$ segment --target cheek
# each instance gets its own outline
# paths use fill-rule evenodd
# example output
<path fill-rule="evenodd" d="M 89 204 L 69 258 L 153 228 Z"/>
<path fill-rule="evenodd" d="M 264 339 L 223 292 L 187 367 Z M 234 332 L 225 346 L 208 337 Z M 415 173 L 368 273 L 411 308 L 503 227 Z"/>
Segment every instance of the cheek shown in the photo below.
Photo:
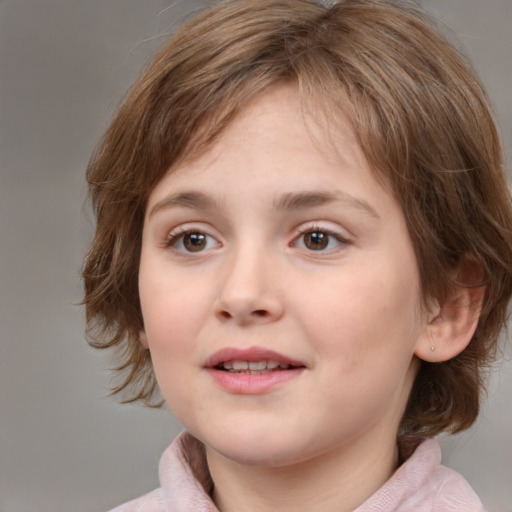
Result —
<path fill-rule="evenodd" d="M 170 262 L 164 251 L 151 247 L 151 242 L 147 242 L 148 248 L 144 248 L 144 241 L 139 270 L 138 285 L 142 311 L 145 323 L 153 322 L 158 319 L 164 322 L 180 321 L 180 309 L 190 302 L 191 298 L 197 294 L 197 282 L 189 276 L 178 267 Z"/>
<path fill-rule="evenodd" d="M 187 411 L 191 403 L 191 395 L 198 394 L 194 387 L 194 380 L 190 363 L 194 361 L 197 348 L 193 332 L 199 323 L 197 303 L 188 293 L 168 293 L 166 288 L 160 284 L 151 288 L 141 287 L 140 293 L 145 329 L 153 367 L 161 391 L 166 401 L 178 418 L 182 422 L 183 411 Z"/>
<path fill-rule="evenodd" d="M 164 363 L 170 364 L 194 350 L 194 341 L 206 315 L 209 311 L 211 302 L 205 292 L 198 287 L 198 283 L 183 279 L 179 272 L 175 272 L 171 275 L 167 272 L 159 270 L 157 266 L 142 265 L 139 280 L 139 292 L 145 329 L 155 368 Z"/>
<path fill-rule="evenodd" d="M 330 280 L 329 286 L 318 290 L 313 294 L 316 298 L 303 306 L 301 317 L 308 332 L 335 358 L 341 358 L 345 366 L 359 365 L 366 361 L 374 365 L 379 359 L 388 360 L 392 354 L 409 362 L 414 342 L 419 334 L 420 324 L 420 300 L 419 285 L 415 266 L 406 261 L 401 265 L 386 265 L 385 260 L 378 263 L 372 261 L 367 265 L 361 265 L 359 270 L 345 273 L 337 279 Z"/>
<path fill-rule="evenodd" d="M 399 416 L 401 406 L 408 395 L 414 374 L 413 357 L 415 343 L 420 331 L 420 321 L 417 311 L 419 294 L 413 281 L 406 286 L 393 273 L 367 272 L 359 275 L 354 274 L 332 287 L 322 307 L 318 307 L 316 323 L 307 325 L 309 336 L 315 339 L 320 357 L 319 361 L 322 366 L 321 378 L 326 400 L 334 405 L 343 403 L 343 408 L 355 424 L 362 425 L 386 413 L 387 408 Z"/>

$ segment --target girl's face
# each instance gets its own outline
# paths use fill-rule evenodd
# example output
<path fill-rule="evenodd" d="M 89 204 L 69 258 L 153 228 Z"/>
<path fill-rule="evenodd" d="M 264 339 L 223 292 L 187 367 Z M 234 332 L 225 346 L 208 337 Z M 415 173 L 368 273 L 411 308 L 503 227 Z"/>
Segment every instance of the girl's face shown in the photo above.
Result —
<path fill-rule="evenodd" d="M 335 144 L 328 143 L 313 123 L 304 123 L 296 90 L 290 86 L 277 87 L 266 92 L 240 115 L 206 154 L 163 177 L 149 198 L 143 233 L 139 283 L 145 330 L 141 335 L 142 343 L 149 348 L 159 385 L 173 413 L 191 433 L 206 444 L 208 452 L 242 463 L 272 466 L 290 465 L 336 451 L 376 448 L 386 440 L 393 442 L 417 369 L 416 349 L 426 341 L 427 321 L 421 305 L 417 262 L 401 208 L 391 193 L 376 180 L 348 128 L 333 137 Z"/>

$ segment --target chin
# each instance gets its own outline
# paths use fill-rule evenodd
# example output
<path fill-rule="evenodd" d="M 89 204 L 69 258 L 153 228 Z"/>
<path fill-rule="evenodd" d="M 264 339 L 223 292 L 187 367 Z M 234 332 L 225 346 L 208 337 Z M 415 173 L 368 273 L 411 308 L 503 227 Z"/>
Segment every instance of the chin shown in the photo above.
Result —
<path fill-rule="evenodd" d="M 255 432 L 229 433 L 224 436 L 206 437 L 199 438 L 209 448 L 223 457 L 239 464 L 251 466 L 280 467 L 290 465 L 301 462 L 311 457 L 312 443 L 304 439 L 295 439 L 293 435 L 285 432 L 277 432 L 275 427 L 272 433 Z"/>
<path fill-rule="evenodd" d="M 297 453 L 297 450 L 291 450 L 289 451 L 281 449 L 269 450 L 270 449 L 261 450 L 256 446 L 249 449 L 235 449 L 231 448 L 215 450 L 225 458 L 242 465 L 260 467 L 280 467 L 289 466 L 303 461 L 306 457 Z"/>

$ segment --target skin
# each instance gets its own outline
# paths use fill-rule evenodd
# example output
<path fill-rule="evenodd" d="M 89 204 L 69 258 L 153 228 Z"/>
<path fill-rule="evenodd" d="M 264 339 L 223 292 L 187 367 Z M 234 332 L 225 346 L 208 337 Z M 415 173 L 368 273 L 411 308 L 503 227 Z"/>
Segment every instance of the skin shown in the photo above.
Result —
<path fill-rule="evenodd" d="M 304 119 L 295 87 L 283 85 L 269 90 L 248 106 L 204 155 L 168 173 L 150 194 L 144 226 L 139 279 L 140 298 L 145 327 L 140 340 L 150 351 L 159 385 L 172 411 L 188 431 L 205 444 L 210 471 L 215 485 L 214 500 L 221 511 L 278 510 L 348 511 L 358 506 L 382 485 L 397 467 L 396 433 L 419 363 L 418 356 L 428 358 L 440 317 L 422 308 L 417 262 L 401 208 L 389 190 L 376 180 L 347 126 L 338 132 L 331 143 L 313 121 Z M 305 368 L 294 377 L 259 394 L 231 393 L 217 384 L 204 364 L 217 350 L 232 348 L 267 348 L 301 362 Z M 310 243 L 320 235 L 329 243 L 324 247 Z M 438 340 L 440 348 L 435 357 L 445 358 L 442 340 Z M 190 242 L 202 236 L 199 250 Z"/>

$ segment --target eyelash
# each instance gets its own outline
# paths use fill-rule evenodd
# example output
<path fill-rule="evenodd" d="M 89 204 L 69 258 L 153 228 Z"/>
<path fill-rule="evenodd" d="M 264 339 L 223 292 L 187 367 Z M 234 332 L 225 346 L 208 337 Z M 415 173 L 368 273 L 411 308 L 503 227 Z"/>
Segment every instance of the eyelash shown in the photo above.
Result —
<path fill-rule="evenodd" d="M 332 239 L 336 240 L 337 246 L 333 248 L 327 249 L 324 248 L 318 249 L 303 248 L 309 252 L 316 253 L 329 253 L 336 252 L 342 249 L 351 243 L 348 239 L 342 236 L 338 233 L 332 230 L 318 226 L 319 225 L 313 225 L 305 228 L 301 228 L 297 229 L 298 236 L 291 242 L 290 246 L 296 246 L 298 240 L 303 239 L 304 236 L 315 233 L 325 235 L 328 237 L 327 244 L 329 244 Z"/>
<path fill-rule="evenodd" d="M 220 245 L 219 243 L 213 236 L 206 233 L 204 229 L 197 228 L 197 229 L 184 227 L 179 227 L 174 230 L 170 232 L 165 241 L 164 247 L 169 248 L 173 248 L 177 253 L 194 254 L 195 252 L 199 253 L 203 252 L 203 249 L 196 251 L 190 251 L 185 248 L 180 249 L 175 246 L 181 241 L 183 245 L 186 235 L 201 235 L 207 239 L 215 240 L 218 245 Z"/>
<path fill-rule="evenodd" d="M 299 235 L 290 243 L 290 247 L 297 247 L 305 251 L 313 253 L 330 253 L 339 251 L 351 243 L 349 240 L 332 230 L 321 227 L 317 225 L 313 225 L 304 228 L 300 228 L 295 231 Z M 213 236 L 208 234 L 205 230 L 199 228 L 195 229 L 184 226 L 177 228 L 169 233 L 164 244 L 165 248 L 172 248 L 178 253 L 186 254 L 190 255 L 196 253 L 200 254 L 212 247 L 208 247 L 208 240 L 215 240 L 216 244 L 221 245 Z M 298 247 L 298 241 L 302 239 L 302 244 L 306 245 L 303 240 L 307 234 L 327 235 L 327 239 L 326 246 L 315 249 L 307 247 Z M 198 251 L 189 250 L 185 247 L 177 248 L 178 243 L 184 244 L 186 235 L 198 235 L 203 236 L 206 243 L 206 247 L 198 247 Z M 327 248 L 332 241 L 333 238 L 337 244 L 334 248 Z"/>

